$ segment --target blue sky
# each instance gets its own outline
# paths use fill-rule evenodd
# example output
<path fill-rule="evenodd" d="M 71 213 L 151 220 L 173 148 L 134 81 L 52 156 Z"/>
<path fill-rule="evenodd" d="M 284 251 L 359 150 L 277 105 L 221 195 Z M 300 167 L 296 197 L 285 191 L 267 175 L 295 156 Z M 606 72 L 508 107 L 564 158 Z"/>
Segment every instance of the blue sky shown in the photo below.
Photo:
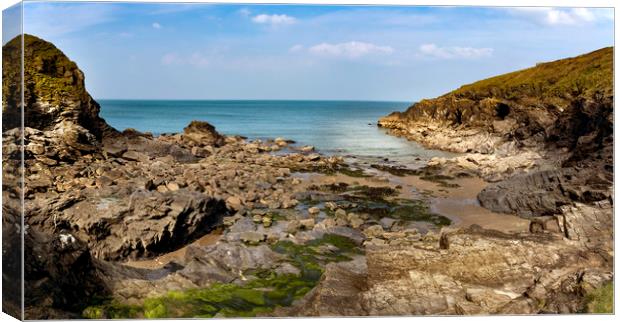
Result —
<path fill-rule="evenodd" d="M 413 101 L 440 95 L 463 84 L 498 74 L 531 66 L 537 63 L 581 54 L 613 44 L 613 9 L 555 8 L 514 8 L 359 6 L 245 5 L 110 3 L 63 3 L 27 2 L 24 7 L 24 28 L 26 32 L 53 42 L 85 71 L 88 91 L 96 98 L 167 99 L 336 99 Z"/>

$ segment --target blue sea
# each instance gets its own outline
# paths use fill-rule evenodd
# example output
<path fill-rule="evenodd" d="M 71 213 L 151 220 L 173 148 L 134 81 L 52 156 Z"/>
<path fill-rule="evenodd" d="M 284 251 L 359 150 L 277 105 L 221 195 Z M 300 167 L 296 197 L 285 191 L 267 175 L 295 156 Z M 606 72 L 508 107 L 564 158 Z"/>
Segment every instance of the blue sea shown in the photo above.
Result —
<path fill-rule="evenodd" d="M 241 135 L 253 139 L 260 139 L 281 137 L 293 140 L 302 145 L 313 145 L 320 152 L 326 154 L 338 154 L 347 156 L 387 158 L 406 162 L 418 158 L 427 159 L 444 153 L 425 149 L 414 142 L 388 135 L 385 130 L 377 127 L 376 123 L 378 119 L 394 111 L 405 111 L 411 102 L 345 101 L 299 101 L 267 100 L 110 100 L 100 99 L 101 115 L 109 124 L 119 130 L 133 128 L 143 132 L 151 132 L 155 135 L 163 133 L 181 132 L 186 125 L 193 120 L 207 121 L 216 127 L 218 132 L 229 135 Z"/>

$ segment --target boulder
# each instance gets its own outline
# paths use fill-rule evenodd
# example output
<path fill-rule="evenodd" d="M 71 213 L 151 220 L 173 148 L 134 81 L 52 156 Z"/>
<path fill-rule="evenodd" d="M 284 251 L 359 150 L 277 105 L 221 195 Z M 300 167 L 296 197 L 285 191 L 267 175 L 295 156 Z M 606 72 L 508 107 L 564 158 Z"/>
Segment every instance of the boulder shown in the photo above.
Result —
<path fill-rule="evenodd" d="M 212 125 L 207 122 L 201 121 L 192 121 L 184 130 L 182 137 L 185 142 L 196 145 L 201 146 L 222 146 L 225 142 L 224 137 L 218 133 Z"/>
<path fill-rule="evenodd" d="M 168 252 L 186 244 L 212 230 L 226 213 L 224 203 L 195 192 L 187 192 L 179 193 L 151 191 L 137 191 L 132 194 L 128 205 L 116 199 L 91 199 L 80 201 L 63 210 L 61 214 L 56 214 L 58 221 L 69 223 L 74 230 L 73 234 L 88 243 L 94 256 L 107 260 L 120 260 L 128 258 L 139 258 L 150 257 Z M 82 216 L 86 212 L 90 216 Z"/>

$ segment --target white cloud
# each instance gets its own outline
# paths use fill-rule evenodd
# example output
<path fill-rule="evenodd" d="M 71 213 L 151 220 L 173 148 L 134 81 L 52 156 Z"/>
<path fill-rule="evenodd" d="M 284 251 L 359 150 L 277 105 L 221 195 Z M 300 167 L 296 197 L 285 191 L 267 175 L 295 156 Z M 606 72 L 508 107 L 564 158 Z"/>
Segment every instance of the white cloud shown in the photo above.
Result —
<path fill-rule="evenodd" d="M 334 44 L 326 43 L 318 44 L 307 49 L 309 52 L 316 55 L 340 57 L 355 58 L 371 54 L 390 54 L 394 52 L 394 48 L 387 46 L 380 46 L 375 44 L 356 41 L 352 41 L 348 42 Z"/>
<path fill-rule="evenodd" d="M 157 22 L 153 22 L 152 25 L 153 28 L 156 29 L 161 29 L 162 27 L 162 25 Z"/>
<path fill-rule="evenodd" d="M 419 47 L 419 54 L 423 56 L 442 59 L 468 58 L 472 59 L 474 58 L 487 57 L 491 56 L 493 52 L 493 48 L 485 48 L 463 47 L 440 47 L 435 44 L 431 43 L 429 44 L 424 44 Z"/>
<path fill-rule="evenodd" d="M 280 15 L 276 14 L 269 15 L 267 14 L 259 14 L 261 15 L 254 16 L 251 20 L 255 23 L 261 24 L 280 25 L 288 25 L 296 23 L 296 18 L 283 14 Z"/>
<path fill-rule="evenodd" d="M 292 46 L 289 50 L 289 52 L 295 53 L 298 52 L 302 51 L 304 48 L 304 46 L 302 45 L 297 44 L 297 45 Z"/>
<path fill-rule="evenodd" d="M 162 64 L 166 65 L 170 65 L 175 64 L 180 62 L 180 60 L 177 55 L 178 54 L 172 53 L 168 53 L 163 56 L 162 56 L 161 60 Z"/>
<path fill-rule="evenodd" d="M 247 8 L 242 8 L 238 10 L 238 14 L 244 17 L 249 17 L 251 15 L 251 11 Z"/>
<path fill-rule="evenodd" d="M 189 58 L 187 62 L 190 65 L 198 67 L 205 67 L 209 65 L 209 59 L 201 54 L 199 53 L 193 53 Z"/>
<path fill-rule="evenodd" d="M 513 15 L 525 18 L 540 24 L 553 26 L 562 25 L 581 25 L 603 19 L 608 20 L 613 20 L 613 12 L 610 16 L 610 10 L 604 9 L 578 8 L 562 8 L 540 7 L 532 7 L 530 8 L 512 8 L 508 9 Z"/>

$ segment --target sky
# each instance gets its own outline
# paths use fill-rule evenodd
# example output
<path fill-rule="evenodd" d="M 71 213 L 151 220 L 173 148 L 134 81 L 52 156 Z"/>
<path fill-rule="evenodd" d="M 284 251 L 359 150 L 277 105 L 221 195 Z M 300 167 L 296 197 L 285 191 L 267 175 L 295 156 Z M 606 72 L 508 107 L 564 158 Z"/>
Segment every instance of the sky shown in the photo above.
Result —
<path fill-rule="evenodd" d="M 465 84 L 499 74 L 529 67 L 538 63 L 582 54 L 613 44 L 613 9 L 575 8 L 362 6 L 187 4 L 111 3 L 69 3 L 25 2 L 24 7 L 24 31 L 52 42 L 84 71 L 88 90 L 95 99 L 304 99 L 415 101 L 438 96 Z M 3 42 L 10 36 L 4 33 Z"/>

